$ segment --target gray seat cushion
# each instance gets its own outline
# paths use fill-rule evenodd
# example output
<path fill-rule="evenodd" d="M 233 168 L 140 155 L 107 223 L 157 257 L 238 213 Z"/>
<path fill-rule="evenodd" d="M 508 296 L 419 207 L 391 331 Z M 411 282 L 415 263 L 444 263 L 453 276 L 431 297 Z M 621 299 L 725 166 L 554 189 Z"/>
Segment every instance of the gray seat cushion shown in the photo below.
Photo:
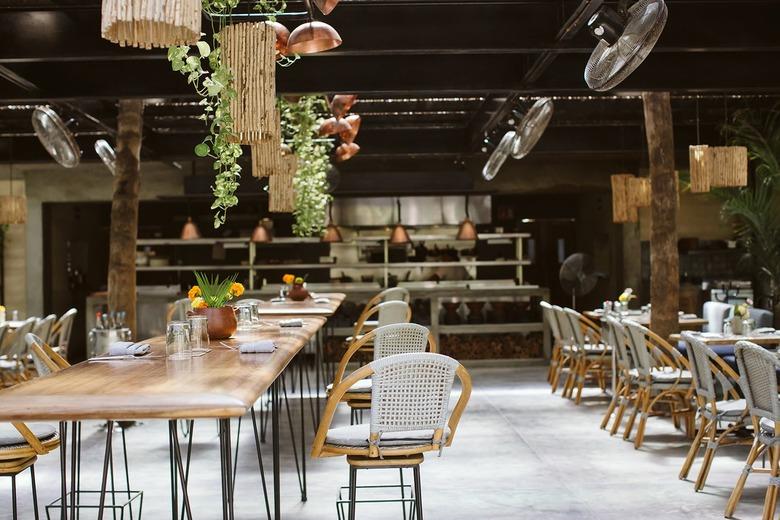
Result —
<path fill-rule="evenodd" d="M 363 379 L 358 381 L 350 387 L 347 391 L 347 393 L 370 393 L 372 389 L 372 379 L 368 378 L 369 379 Z M 332 391 L 333 383 L 326 386 L 328 392 Z"/>
<path fill-rule="evenodd" d="M 356 425 L 339 427 L 328 430 L 325 443 L 331 445 L 349 447 L 364 448 L 369 446 L 370 423 Z M 380 447 L 399 447 L 420 446 L 430 444 L 434 433 L 434 430 L 420 430 L 416 431 L 390 432 L 382 434 L 380 441 Z M 447 426 L 444 436 L 445 441 L 450 436 L 450 431 Z"/>
<path fill-rule="evenodd" d="M 27 444 L 27 442 L 18 430 L 11 423 L 0 423 L 0 447 L 14 446 Z M 45 441 L 54 437 L 57 433 L 57 429 L 53 426 L 46 424 L 31 423 L 26 425 L 40 441 Z"/>
<path fill-rule="evenodd" d="M 745 411 L 747 406 L 745 398 L 737 400 L 717 401 L 716 404 L 716 408 L 718 412 L 718 416 L 724 419 L 738 419 Z M 711 416 L 711 407 L 709 403 L 705 406 L 705 412 L 709 418 Z"/>

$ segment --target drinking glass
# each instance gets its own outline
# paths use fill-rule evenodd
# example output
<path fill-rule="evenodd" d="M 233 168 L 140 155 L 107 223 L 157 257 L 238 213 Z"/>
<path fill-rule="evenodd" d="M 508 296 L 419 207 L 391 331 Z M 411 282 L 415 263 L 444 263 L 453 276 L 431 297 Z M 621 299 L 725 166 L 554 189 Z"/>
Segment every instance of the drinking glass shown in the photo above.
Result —
<path fill-rule="evenodd" d="M 187 320 L 190 328 L 190 337 L 191 349 L 193 353 L 208 352 L 210 342 L 208 332 L 208 317 L 201 315 L 190 315 Z"/>
<path fill-rule="evenodd" d="M 248 304 L 239 304 L 236 308 L 237 326 L 237 330 L 242 331 L 253 330 L 252 313 L 252 307 Z"/>
<path fill-rule="evenodd" d="M 192 349 L 190 341 L 190 327 L 188 323 L 184 321 L 173 321 L 168 323 L 166 335 L 166 354 L 168 359 L 173 360 L 183 360 L 192 358 Z"/>

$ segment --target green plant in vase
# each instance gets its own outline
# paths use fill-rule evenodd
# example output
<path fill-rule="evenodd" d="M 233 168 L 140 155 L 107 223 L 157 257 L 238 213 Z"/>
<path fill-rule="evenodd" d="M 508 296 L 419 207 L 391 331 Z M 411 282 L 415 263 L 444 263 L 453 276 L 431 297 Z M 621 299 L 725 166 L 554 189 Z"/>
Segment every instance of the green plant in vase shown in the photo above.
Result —
<path fill-rule="evenodd" d="M 235 298 L 240 297 L 244 292 L 244 286 L 240 283 L 236 282 L 237 274 L 221 279 L 218 275 L 210 276 L 200 272 L 193 272 L 198 284 L 191 287 L 188 292 L 193 314 L 204 315 L 208 318 L 208 329 L 209 337 L 213 339 L 224 339 L 229 337 L 236 331 L 237 325 L 234 308 L 227 304 Z"/>

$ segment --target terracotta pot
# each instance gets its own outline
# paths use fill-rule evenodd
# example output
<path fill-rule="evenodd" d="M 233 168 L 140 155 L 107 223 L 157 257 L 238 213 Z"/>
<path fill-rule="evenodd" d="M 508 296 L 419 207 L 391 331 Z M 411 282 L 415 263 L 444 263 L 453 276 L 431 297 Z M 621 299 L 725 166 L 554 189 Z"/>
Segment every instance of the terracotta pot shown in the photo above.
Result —
<path fill-rule="evenodd" d="M 309 297 L 309 293 L 307 289 L 301 284 L 294 284 L 287 294 L 289 298 L 294 301 L 303 301 Z"/>
<path fill-rule="evenodd" d="M 237 330 L 237 321 L 235 315 L 234 307 L 228 305 L 220 308 L 212 308 L 196 309 L 192 311 L 192 314 L 208 316 L 208 332 L 210 340 L 218 339 L 217 340 L 229 338 Z"/>

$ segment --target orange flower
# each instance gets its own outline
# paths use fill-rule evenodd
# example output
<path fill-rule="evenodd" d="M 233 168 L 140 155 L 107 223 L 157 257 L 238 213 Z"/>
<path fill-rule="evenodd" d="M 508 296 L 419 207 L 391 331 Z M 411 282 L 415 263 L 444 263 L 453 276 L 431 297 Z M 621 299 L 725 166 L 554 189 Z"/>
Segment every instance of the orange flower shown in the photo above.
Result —
<path fill-rule="evenodd" d="M 199 297 L 195 297 L 192 301 L 191 305 L 193 309 L 202 309 L 207 307 L 207 303 L 206 302 L 203 298 Z"/>
<path fill-rule="evenodd" d="M 201 296 L 201 289 L 196 285 L 191 287 L 191 288 L 188 292 L 188 297 L 191 301 L 195 299 L 197 297 Z"/>
<path fill-rule="evenodd" d="M 244 287 L 241 283 L 235 282 L 231 285 L 229 292 L 233 297 L 237 297 L 241 296 L 244 292 Z"/>
<path fill-rule="evenodd" d="M 283 283 L 289 285 L 293 283 L 296 277 L 292 274 L 284 274 L 282 278 Z"/>

